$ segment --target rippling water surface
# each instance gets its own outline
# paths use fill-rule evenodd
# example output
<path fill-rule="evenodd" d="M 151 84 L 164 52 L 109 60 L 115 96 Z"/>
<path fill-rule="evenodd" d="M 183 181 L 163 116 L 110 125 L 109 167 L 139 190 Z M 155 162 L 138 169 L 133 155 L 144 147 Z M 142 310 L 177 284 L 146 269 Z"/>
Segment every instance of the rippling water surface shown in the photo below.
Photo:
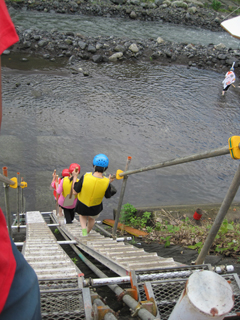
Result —
<path fill-rule="evenodd" d="M 122 38 L 137 39 L 141 39 L 162 37 L 166 40 L 174 42 L 183 42 L 197 44 L 207 45 L 211 43 L 216 44 L 222 43 L 231 48 L 239 48 L 239 40 L 232 37 L 226 31 L 218 32 L 213 32 L 199 28 L 188 27 L 166 23 L 147 21 L 128 20 L 121 18 L 112 18 L 77 15 L 60 14 L 25 11 L 15 11 L 14 9 L 10 9 L 11 16 L 16 26 L 20 26 L 25 29 L 32 28 L 43 30 L 48 30 L 56 29 L 63 32 L 70 31 L 84 35 L 93 37 L 100 36 L 114 36 Z"/>
<path fill-rule="evenodd" d="M 92 170 L 92 159 L 96 153 L 106 153 L 110 160 L 108 172 L 115 173 L 117 169 L 124 169 L 128 155 L 133 157 L 129 169 L 135 169 L 171 159 L 226 146 L 231 135 L 239 135 L 239 89 L 231 87 L 225 97 L 221 97 L 221 84 L 224 74 L 178 66 L 164 66 L 148 63 L 103 64 L 99 65 L 87 62 L 78 66 L 89 71 L 90 77 L 84 77 L 81 73 L 73 75 L 67 67 L 53 70 L 32 70 L 26 71 L 14 70 L 6 67 L 2 67 L 3 119 L 0 140 L 1 156 L 1 164 L 9 167 L 10 176 L 14 176 L 18 171 L 25 177 L 29 187 L 25 190 L 27 210 L 51 211 L 55 203 L 49 187 L 52 173 L 56 167 L 58 174 L 72 162 L 80 162 L 83 173 Z M 129 202 L 135 205 L 159 205 L 211 203 L 222 201 L 228 189 L 239 162 L 231 159 L 230 154 L 219 157 L 132 175 L 128 179 L 124 203 Z M 122 181 L 114 181 L 119 193 L 110 200 L 104 200 L 105 211 L 102 217 L 112 217 L 112 209 L 117 206 Z M 3 202 L 3 189 L 0 197 Z"/>

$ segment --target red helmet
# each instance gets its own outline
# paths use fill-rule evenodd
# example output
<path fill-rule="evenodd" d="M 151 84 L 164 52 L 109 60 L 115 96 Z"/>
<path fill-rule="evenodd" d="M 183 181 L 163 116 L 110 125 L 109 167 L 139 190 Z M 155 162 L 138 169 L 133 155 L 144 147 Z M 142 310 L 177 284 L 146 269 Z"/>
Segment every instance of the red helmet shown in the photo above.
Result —
<path fill-rule="evenodd" d="M 81 169 L 81 168 L 79 164 L 75 163 L 72 163 L 69 167 L 69 171 L 72 175 L 73 170 L 74 171 L 77 166 L 78 169 L 79 174 Z"/>
<path fill-rule="evenodd" d="M 62 177 L 70 176 L 70 174 L 69 169 L 65 168 L 67 169 L 63 169 L 62 172 Z"/>

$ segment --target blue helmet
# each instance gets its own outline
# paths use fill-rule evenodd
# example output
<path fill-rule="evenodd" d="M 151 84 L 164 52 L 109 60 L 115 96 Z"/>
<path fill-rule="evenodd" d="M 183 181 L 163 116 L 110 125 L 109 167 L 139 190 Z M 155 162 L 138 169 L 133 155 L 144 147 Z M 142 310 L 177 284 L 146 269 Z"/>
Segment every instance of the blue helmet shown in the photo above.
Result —
<path fill-rule="evenodd" d="M 93 166 L 97 166 L 105 168 L 107 168 L 109 163 L 109 160 L 107 156 L 103 154 L 99 154 L 95 156 L 93 160 Z"/>
<path fill-rule="evenodd" d="M 234 67 L 232 67 L 231 66 L 230 71 L 234 71 Z"/>

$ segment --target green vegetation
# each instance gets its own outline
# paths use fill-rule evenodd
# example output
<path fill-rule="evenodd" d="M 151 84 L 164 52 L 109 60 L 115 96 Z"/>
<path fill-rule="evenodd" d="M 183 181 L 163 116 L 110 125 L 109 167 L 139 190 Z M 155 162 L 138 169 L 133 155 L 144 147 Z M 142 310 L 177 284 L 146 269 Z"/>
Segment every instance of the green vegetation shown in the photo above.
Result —
<path fill-rule="evenodd" d="M 134 217 L 134 216 L 137 211 L 137 209 L 132 205 L 128 203 L 124 205 L 123 205 L 122 209 L 120 213 L 120 222 L 125 223 L 127 226 L 130 222 L 130 219 Z"/>
<path fill-rule="evenodd" d="M 120 213 L 120 222 L 124 223 L 125 225 L 130 226 L 134 228 L 138 228 L 142 229 L 147 227 L 146 226 L 151 217 L 151 212 L 147 212 L 147 211 L 143 213 L 142 217 L 138 217 L 136 216 L 137 210 L 134 206 L 128 203 L 124 205 L 123 205 L 122 209 Z"/>
<path fill-rule="evenodd" d="M 129 241 L 129 243 L 133 245 L 136 244 L 136 241 L 134 236 L 132 236 L 132 240 Z"/>
<path fill-rule="evenodd" d="M 76 264 L 78 261 L 78 259 L 74 257 L 75 258 L 70 259 Z"/>
<path fill-rule="evenodd" d="M 211 4 L 212 8 L 216 11 L 219 11 L 220 8 L 222 4 L 220 4 L 222 3 L 217 0 L 213 0 L 212 2 L 212 6 Z"/>
<path fill-rule="evenodd" d="M 59 234 L 60 233 L 58 229 L 57 228 L 54 230 L 54 234 Z"/>
<path fill-rule="evenodd" d="M 146 242 L 150 242 L 154 241 L 167 247 L 171 245 L 178 245 L 196 250 L 200 253 L 201 250 L 212 225 L 212 220 L 203 220 L 201 225 L 197 225 L 194 219 L 190 219 L 187 217 L 179 219 L 175 219 L 170 213 L 165 212 L 166 219 L 159 221 L 154 221 L 152 218 L 152 213 L 147 211 L 142 213 L 139 217 L 138 210 L 132 205 L 128 203 L 122 207 L 120 221 L 126 225 L 143 230 L 148 232 L 149 234 L 145 239 Z M 227 257 L 231 257 L 238 258 L 240 263 L 240 223 L 229 222 L 225 218 L 222 224 L 210 250 L 210 254 L 221 254 Z"/>

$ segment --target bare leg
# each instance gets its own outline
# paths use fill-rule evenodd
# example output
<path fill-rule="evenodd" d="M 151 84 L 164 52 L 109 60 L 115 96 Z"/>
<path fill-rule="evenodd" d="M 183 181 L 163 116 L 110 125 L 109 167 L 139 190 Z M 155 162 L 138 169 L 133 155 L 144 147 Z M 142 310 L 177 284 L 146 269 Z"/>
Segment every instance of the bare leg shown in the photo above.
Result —
<path fill-rule="evenodd" d="M 85 216 L 79 215 L 80 222 L 82 229 L 86 229 L 87 223 L 87 218 L 89 217 Z"/>
<path fill-rule="evenodd" d="M 95 219 L 89 216 L 88 218 L 87 233 L 89 233 L 92 229 L 95 223 Z"/>
<path fill-rule="evenodd" d="M 62 209 L 59 205 L 58 211 L 59 209 L 59 216 L 62 217 L 63 216 Z"/>

